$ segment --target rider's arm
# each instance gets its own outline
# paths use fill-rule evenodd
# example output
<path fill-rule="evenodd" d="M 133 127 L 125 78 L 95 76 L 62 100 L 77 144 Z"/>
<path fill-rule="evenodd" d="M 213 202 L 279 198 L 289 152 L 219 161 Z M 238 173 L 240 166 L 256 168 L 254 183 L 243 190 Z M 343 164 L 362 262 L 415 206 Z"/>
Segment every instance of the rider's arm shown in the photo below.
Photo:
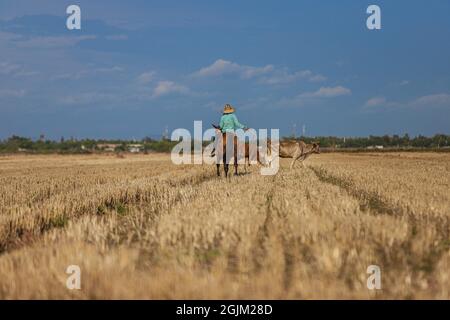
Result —
<path fill-rule="evenodd" d="M 235 129 L 245 129 L 246 127 L 246 126 L 240 123 L 237 118 L 236 115 L 233 114 L 233 120 Z"/>

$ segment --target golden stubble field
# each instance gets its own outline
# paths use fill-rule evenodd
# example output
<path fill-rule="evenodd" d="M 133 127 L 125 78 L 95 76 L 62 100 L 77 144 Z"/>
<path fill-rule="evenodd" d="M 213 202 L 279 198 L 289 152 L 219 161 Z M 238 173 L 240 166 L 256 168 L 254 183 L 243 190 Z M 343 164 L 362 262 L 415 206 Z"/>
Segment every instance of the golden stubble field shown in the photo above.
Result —
<path fill-rule="evenodd" d="M 333 299 L 449 299 L 450 279 L 450 155 L 429 153 L 333 154 L 312 155 L 305 168 L 298 167 L 290 171 L 286 160 L 276 176 L 260 176 L 258 166 L 252 166 L 249 174 L 227 179 L 215 177 L 215 166 L 174 166 L 168 155 L 106 156 L 0 156 L 0 298 L 5 299 L 148 299 Z M 66 267 L 77 264 L 81 271 L 81 290 L 69 290 L 66 286 Z M 368 265 L 380 265 L 382 290 L 367 290 Z"/>

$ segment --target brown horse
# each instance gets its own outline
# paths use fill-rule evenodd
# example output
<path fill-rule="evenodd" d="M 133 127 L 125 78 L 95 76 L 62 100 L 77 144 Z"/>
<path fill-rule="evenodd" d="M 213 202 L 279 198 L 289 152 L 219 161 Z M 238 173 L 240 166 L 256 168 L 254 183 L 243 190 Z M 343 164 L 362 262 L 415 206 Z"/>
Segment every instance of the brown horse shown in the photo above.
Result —
<path fill-rule="evenodd" d="M 229 167 L 229 163 L 227 163 L 226 148 L 227 140 L 227 133 L 222 133 L 223 149 L 222 150 L 224 168 L 225 176 L 228 176 Z M 234 152 L 234 170 L 235 168 L 234 176 L 238 175 L 238 149 L 237 136 L 233 134 Z M 245 148 L 244 152 L 245 162 L 244 166 L 245 170 L 247 170 L 246 166 L 249 165 L 250 167 L 250 144 L 247 142 L 245 142 Z M 216 163 L 217 172 L 217 176 L 220 176 L 220 163 Z M 215 157 L 215 149 L 213 149 L 210 156 Z M 212 124 L 215 129 L 220 130 L 219 126 Z M 257 160 L 259 163 L 259 156 L 257 152 Z"/>

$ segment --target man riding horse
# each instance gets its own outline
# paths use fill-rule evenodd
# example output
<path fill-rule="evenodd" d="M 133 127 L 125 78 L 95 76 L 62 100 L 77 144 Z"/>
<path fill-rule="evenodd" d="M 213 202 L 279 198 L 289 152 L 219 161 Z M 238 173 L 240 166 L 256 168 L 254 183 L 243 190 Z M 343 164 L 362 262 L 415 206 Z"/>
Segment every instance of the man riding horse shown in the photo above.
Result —
<path fill-rule="evenodd" d="M 221 117 L 218 127 L 215 127 L 221 132 L 222 136 L 223 152 L 222 151 L 225 176 L 227 177 L 228 174 L 229 164 L 227 160 L 227 151 L 226 153 L 227 145 L 228 140 L 233 148 L 234 149 L 229 148 L 230 150 L 234 150 L 234 164 L 235 170 L 234 175 L 239 175 L 237 170 L 238 166 L 237 147 L 237 137 L 235 134 L 235 130 L 239 129 L 248 130 L 248 128 L 244 125 L 239 122 L 235 114 L 235 110 L 229 103 L 224 106 L 223 114 Z M 220 163 L 217 163 L 217 175 L 220 176 Z"/>

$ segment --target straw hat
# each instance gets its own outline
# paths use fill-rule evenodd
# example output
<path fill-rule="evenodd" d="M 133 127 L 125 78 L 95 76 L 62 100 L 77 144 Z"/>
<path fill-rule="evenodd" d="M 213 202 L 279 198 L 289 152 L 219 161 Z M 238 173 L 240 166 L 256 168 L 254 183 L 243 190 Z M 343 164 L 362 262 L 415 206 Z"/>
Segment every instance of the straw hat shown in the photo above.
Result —
<path fill-rule="evenodd" d="M 226 104 L 224 107 L 223 113 L 226 114 L 233 113 L 235 110 L 230 104 Z"/>

